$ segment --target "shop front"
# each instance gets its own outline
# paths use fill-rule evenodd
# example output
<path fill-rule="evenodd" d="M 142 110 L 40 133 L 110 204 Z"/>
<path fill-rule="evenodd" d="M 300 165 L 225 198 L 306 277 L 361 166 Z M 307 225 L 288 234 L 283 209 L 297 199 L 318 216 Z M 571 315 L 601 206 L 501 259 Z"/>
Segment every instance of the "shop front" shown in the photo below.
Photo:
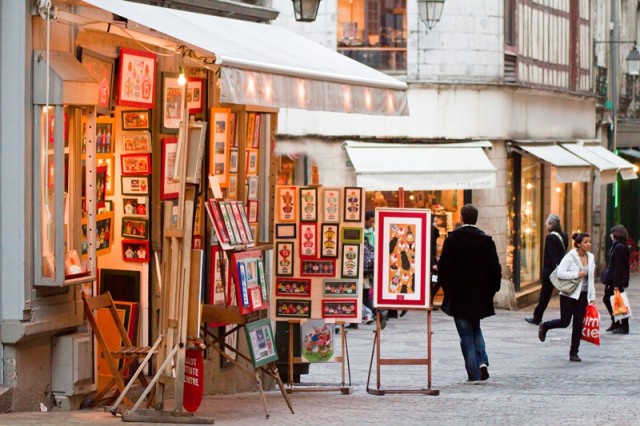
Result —
<path fill-rule="evenodd" d="M 34 163 L 34 179 L 24 183 L 33 194 L 24 207 L 33 221 L 24 225 L 34 244 L 24 248 L 34 276 L 12 289 L 3 288 L 3 295 L 21 292 L 22 307 L 2 312 L 3 353 L 15 357 L 13 372 L 5 370 L 4 385 L 16 389 L 12 409 L 33 409 L 33 401 L 41 401 L 42 390 L 28 370 L 43 352 L 58 360 L 54 345 L 57 336 L 75 332 L 83 323 L 82 296 L 110 292 L 118 305 L 131 339 L 145 345 L 155 341 L 162 308 L 159 303 L 165 234 L 175 213 L 180 185 L 174 172 L 184 129 L 197 140 L 204 141 L 204 161 L 193 180 L 203 182 L 197 189 L 192 233 L 185 244 L 200 260 L 203 303 L 217 304 L 220 300 L 216 290 L 216 277 L 209 264 L 215 244 L 205 204 L 210 195 L 208 188 L 210 177 L 219 185 L 224 200 L 246 208 L 247 226 L 255 245 L 268 246 L 273 240 L 273 157 L 278 111 L 281 107 L 380 115 L 407 115 L 406 85 L 281 28 L 122 1 L 90 0 L 76 4 L 62 2 L 34 17 L 28 16 L 25 37 L 33 47 L 33 105 L 25 121 L 32 121 L 34 143 L 25 137 L 25 152 L 34 154 L 24 164 Z M 94 369 L 82 368 L 71 389 L 59 388 L 55 376 L 66 375 L 52 362 L 45 362 L 43 369 L 55 379 L 51 388 L 56 399 L 76 407 L 96 382 L 99 389 L 108 378 L 110 372 L 98 361 Z M 251 389 L 254 383 L 224 366 L 217 356 L 209 353 L 206 362 L 206 393 L 227 393 Z M 69 343 L 93 353 L 91 338 Z"/>

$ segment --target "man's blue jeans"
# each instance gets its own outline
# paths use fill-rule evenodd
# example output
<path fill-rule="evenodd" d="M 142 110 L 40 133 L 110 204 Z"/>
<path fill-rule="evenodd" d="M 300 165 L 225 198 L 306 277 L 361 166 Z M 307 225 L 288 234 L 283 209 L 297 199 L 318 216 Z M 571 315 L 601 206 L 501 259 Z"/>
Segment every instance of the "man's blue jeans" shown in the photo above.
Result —
<path fill-rule="evenodd" d="M 454 321 L 460 338 L 460 343 L 462 352 L 465 362 L 465 367 L 470 381 L 475 381 L 480 380 L 481 375 L 480 370 L 480 365 L 483 364 L 489 365 L 488 358 L 485 349 L 485 344 L 480 326 L 480 319 L 472 320 L 458 317 L 454 317 Z"/>

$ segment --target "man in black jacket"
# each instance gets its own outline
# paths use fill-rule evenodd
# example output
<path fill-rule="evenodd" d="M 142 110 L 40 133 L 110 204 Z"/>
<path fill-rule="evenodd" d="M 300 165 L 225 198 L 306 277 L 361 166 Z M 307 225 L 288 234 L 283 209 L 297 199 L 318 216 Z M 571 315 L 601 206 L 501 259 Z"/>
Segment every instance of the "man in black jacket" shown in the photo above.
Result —
<path fill-rule="evenodd" d="M 475 226 L 479 211 L 469 203 L 461 208 L 462 227 L 450 232 L 444 243 L 438 266 L 439 282 L 444 290 L 443 312 L 453 317 L 460 339 L 460 343 L 470 384 L 489 378 L 488 367 L 489 363 L 484 340 L 480 326 L 480 320 L 486 317 L 495 315 L 493 300 L 495 294 L 500 288 L 501 268 L 493 239 Z"/>

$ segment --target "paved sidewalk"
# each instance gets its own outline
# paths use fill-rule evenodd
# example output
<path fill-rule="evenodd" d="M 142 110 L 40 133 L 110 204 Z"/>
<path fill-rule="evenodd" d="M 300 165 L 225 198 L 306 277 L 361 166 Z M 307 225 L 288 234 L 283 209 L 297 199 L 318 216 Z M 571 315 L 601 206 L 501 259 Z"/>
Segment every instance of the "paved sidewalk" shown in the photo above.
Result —
<path fill-rule="evenodd" d="M 410 395 L 373 396 L 366 392 L 367 371 L 372 350 L 374 326 L 361 325 L 358 330 L 348 330 L 353 392 L 350 396 L 336 392 L 296 392 L 291 395 L 295 413 L 291 415 L 279 392 L 267 392 L 270 420 L 265 419 L 259 397 L 257 393 L 206 397 L 197 415 L 214 418 L 216 425 L 337 425 L 514 425 L 640 425 L 640 363 L 640 323 L 632 318 L 629 335 L 614 335 L 602 331 L 600 347 L 583 342 L 580 349 L 581 363 L 568 362 L 570 329 L 550 330 L 545 343 L 538 342 L 536 327 L 522 320 L 533 311 L 534 305 L 520 311 L 501 311 L 482 323 L 490 361 L 490 380 L 479 385 L 465 384 L 466 375 L 453 320 L 437 310 L 432 316 L 432 351 L 433 359 L 432 388 L 440 390 L 440 396 Z M 400 357 L 417 358 L 426 355 L 426 313 L 410 312 L 403 318 L 390 320 L 382 335 L 382 354 L 384 358 Z M 119 424 L 122 420 L 101 411 L 69 412 L 0 414 L 0 425 L 20 424 L 77 425 Z M 420 388 L 426 386 L 426 367 L 406 366 L 384 366 L 381 374 L 382 388 Z M 339 384 L 340 364 L 312 364 L 309 375 L 302 376 L 303 383 Z M 629 295 L 632 307 L 640 308 L 640 275 L 633 275 Z M 610 324 L 602 300 L 603 285 L 596 284 L 598 296 L 597 305 L 602 316 L 602 330 Z M 545 315 L 545 320 L 559 317 L 558 297 L 554 297 Z M 375 388 L 375 368 L 370 385 Z"/>

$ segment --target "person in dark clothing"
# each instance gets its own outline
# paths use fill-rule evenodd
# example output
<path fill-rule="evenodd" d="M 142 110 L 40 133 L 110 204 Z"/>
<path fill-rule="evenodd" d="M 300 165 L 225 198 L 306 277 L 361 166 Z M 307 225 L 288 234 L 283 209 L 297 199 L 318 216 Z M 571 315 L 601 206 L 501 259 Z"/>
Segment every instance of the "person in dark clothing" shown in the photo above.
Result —
<path fill-rule="evenodd" d="M 542 283 L 539 295 L 539 300 L 532 317 L 524 318 L 527 322 L 534 325 L 538 325 L 542 322 L 543 314 L 547 307 L 554 289 L 549 277 L 565 255 L 568 244 L 568 235 L 562 231 L 560 219 L 556 214 L 550 214 L 545 222 L 546 229 L 549 233 L 546 237 L 544 245 L 543 264 L 541 279 Z"/>
<path fill-rule="evenodd" d="M 436 278 L 436 280 L 431 279 L 430 292 L 430 297 L 431 305 L 433 305 L 434 298 L 436 294 L 441 287 L 437 279 L 437 240 L 440 234 L 438 229 L 433 223 L 431 226 L 431 245 L 430 249 L 431 253 L 430 259 L 431 271 L 431 276 Z"/>
<path fill-rule="evenodd" d="M 462 227 L 449 233 L 444 243 L 438 265 L 439 282 L 444 292 L 442 311 L 453 317 L 460 339 L 460 343 L 469 382 L 473 383 L 489 378 L 488 366 L 489 362 L 480 325 L 480 320 L 495 314 L 493 299 L 501 284 L 501 269 L 494 240 L 475 226 L 479 211 L 470 203 L 461 208 Z"/>
<path fill-rule="evenodd" d="M 610 326 L 606 331 L 611 331 L 616 334 L 629 334 L 629 320 L 626 318 L 616 322 L 613 315 L 613 311 L 611 303 L 611 297 L 614 293 L 614 289 L 617 287 L 622 294 L 629 284 L 629 249 L 626 244 L 628 237 L 627 229 L 622 225 L 614 225 L 609 232 L 613 242 L 612 246 L 609 252 L 609 261 L 607 266 L 601 277 L 601 281 L 605 286 L 603 301 L 611 317 L 612 322 Z"/>

